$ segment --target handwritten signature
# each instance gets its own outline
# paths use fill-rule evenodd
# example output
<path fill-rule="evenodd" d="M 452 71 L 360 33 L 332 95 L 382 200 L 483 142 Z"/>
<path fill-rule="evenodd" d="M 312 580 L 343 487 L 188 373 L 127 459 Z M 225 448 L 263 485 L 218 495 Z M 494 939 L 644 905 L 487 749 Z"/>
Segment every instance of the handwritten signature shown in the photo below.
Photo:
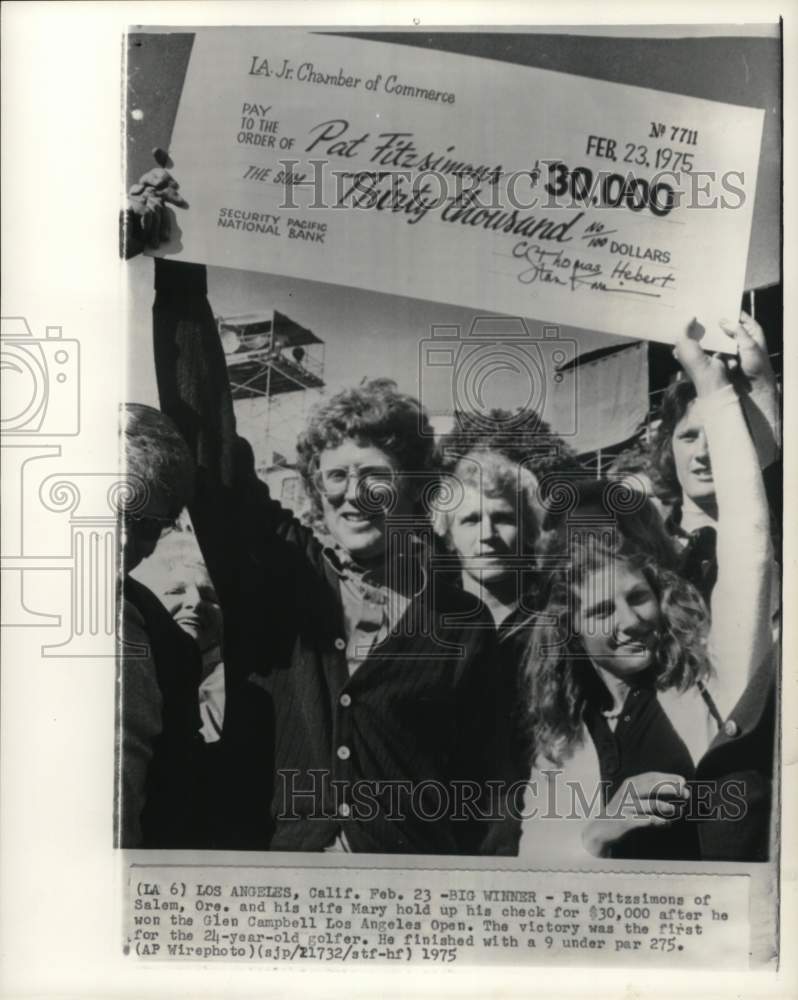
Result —
<path fill-rule="evenodd" d="M 529 285 L 536 283 L 562 286 L 573 292 L 577 290 L 587 290 L 661 298 L 664 291 L 671 290 L 675 283 L 675 275 L 671 273 L 657 275 L 647 271 L 639 263 L 636 267 L 621 258 L 617 260 L 613 269 L 607 276 L 600 264 L 571 256 L 563 249 L 551 250 L 522 239 L 513 247 L 512 256 L 524 262 L 524 267 L 516 276 L 520 284 Z"/>

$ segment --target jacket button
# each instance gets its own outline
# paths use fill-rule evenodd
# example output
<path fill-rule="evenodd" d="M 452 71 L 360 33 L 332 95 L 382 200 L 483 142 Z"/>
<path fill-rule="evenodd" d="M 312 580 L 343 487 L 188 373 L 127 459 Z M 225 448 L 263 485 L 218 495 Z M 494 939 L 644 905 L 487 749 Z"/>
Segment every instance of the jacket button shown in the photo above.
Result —
<path fill-rule="evenodd" d="M 339 637 L 335 639 L 334 645 L 337 650 L 342 651 L 346 648 L 346 643 L 344 639 Z"/>
<path fill-rule="evenodd" d="M 738 724 L 733 719 L 729 719 L 724 723 L 723 730 L 724 734 L 729 737 L 734 737 L 738 735 L 740 731 Z"/>
<path fill-rule="evenodd" d="M 337 755 L 339 759 L 343 760 L 347 760 L 350 758 L 351 752 L 347 746 L 343 745 L 337 748 Z"/>
<path fill-rule="evenodd" d="M 351 697 L 348 693 L 344 693 L 340 696 L 339 701 L 340 705 L 344 707 L 349 707 L 352 701 Z"/>
<path fill-rule="evenodd" d="M 342 818 L 346 818 L 350 817 L 351 809 L 348 803 L 343 803 L 339 805 L 338 812 Z"/>

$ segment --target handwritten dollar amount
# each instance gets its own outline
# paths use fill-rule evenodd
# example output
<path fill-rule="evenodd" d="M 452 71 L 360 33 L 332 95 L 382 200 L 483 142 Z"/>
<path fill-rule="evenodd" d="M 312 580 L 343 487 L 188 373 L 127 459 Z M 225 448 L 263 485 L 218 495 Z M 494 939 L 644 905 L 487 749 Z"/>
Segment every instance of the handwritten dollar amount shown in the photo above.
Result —
<path fill-rule="evenodd" d="M 675 206 L 675 190 L 663 181 L 652 183 L 642 178 L 615 173 L 594 175 L 590 168 L 582 166 L 571 169 L 564 163 L 556 161 L 547 163 L 549 177 L 544 187 L 551 197 L 568 197 L 586 206 L 605 208 L 625 207 L 635 212 L 647 210 L 659 217 L 665 217 Z"/>

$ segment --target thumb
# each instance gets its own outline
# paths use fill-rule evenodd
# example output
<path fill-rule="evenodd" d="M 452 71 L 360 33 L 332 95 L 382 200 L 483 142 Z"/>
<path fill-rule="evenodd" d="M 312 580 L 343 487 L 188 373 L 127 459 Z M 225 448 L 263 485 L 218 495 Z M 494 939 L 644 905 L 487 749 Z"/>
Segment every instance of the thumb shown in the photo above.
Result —
<path fill-rule="evenodd" d="M 739 322 L 735 324 L 728 320 L 724 319 L 720 321 L 720 325 L 726 335 L 735 341 L 744 370 L 758 369 L 763 370 L 770 366 L 770 361 L 767 350 L 767 346 L 761 326 L 745 314 L 742 314 Z"/>
<path fill-rule="evenodd" d="M 705 332 L 703 326 L 694 318 L 690 323 L 683 334 L 676 342 L 673 354 L 691 378 L 695 372 L 705 369 L 709 365 L 709 360 L 706 354 L 700 346 L 699 341 Z"/>

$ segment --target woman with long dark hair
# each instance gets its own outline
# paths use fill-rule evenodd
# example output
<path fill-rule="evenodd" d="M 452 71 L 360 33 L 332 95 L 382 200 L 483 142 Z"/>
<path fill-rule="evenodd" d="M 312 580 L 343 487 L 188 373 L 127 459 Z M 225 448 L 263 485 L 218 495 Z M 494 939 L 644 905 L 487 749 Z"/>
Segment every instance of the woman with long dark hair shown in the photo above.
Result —
<path fill-rule="evenodd" d="M 694 386 L 711 453 L 718 509 L 718 579 L 711 596 L 711 614 L 697 589 L 677 572 L 677 552 L 658 514 L 644 497 L 613 483 L 582 491 L 556 531 L 547 556 L 555 565 L 544 625 L 536 629 L 529 647 L 527 666 L 535 760 L 526 798 L 521 855 L 529 858 L 565 855 L 572 861 L 589 856 L 681 858 L 699 857 L 698 826 L 685 820 L 685 812 L 695 815 L 697 803 L 688 801 L 696 765 L 719 732 L 737 724 L 734 717 L 741 695 L 772 645 L 768 616 L 771 557 L 767 506 L 757 456 L 722 360 L 708 356 L 688 334 L 678 342 L 675 353 Z"/>

